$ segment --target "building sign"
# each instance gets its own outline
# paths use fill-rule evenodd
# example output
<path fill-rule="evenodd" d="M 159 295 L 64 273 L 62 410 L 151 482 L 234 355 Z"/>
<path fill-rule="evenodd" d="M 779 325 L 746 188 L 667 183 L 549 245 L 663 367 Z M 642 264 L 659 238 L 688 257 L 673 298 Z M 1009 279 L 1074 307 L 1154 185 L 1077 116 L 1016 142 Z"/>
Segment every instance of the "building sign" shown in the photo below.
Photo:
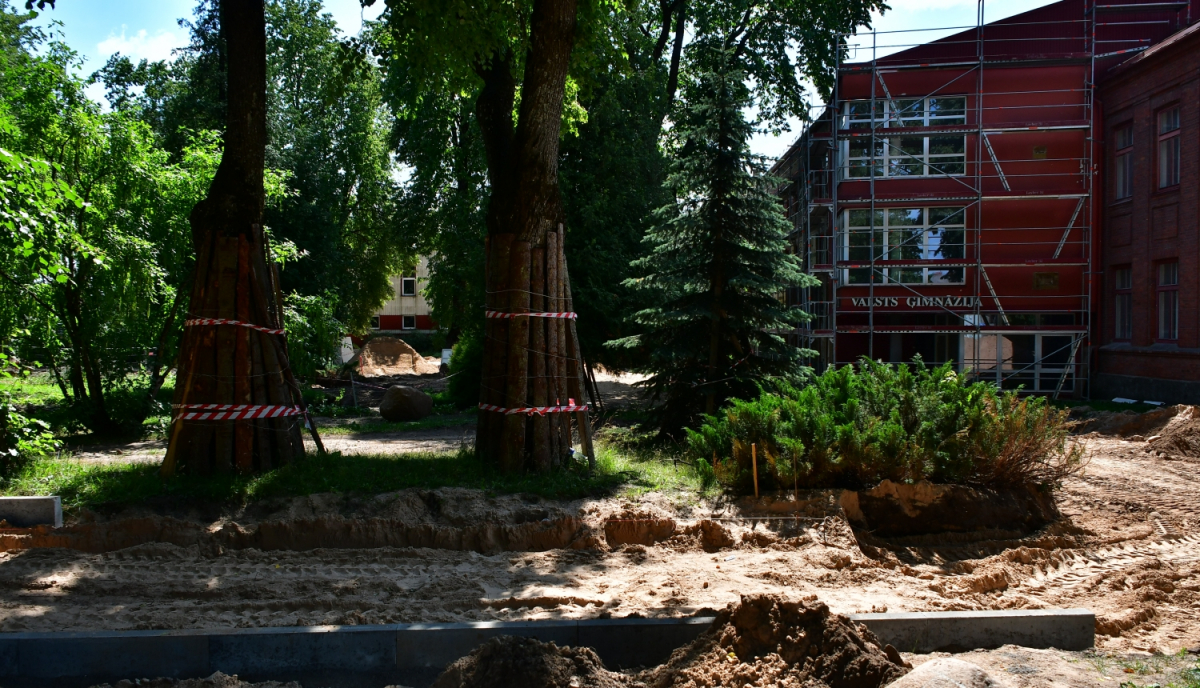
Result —
<path fill-rule="evenodd" d="M 947 296 L 941 297 L 919 296 L 911 296 L 906 298 L 896 297 L 853 297 L 849 299 L 853 307 L 860 308 L 934 308 L 972 309 L 980 306 L 980 298 L 972 296 Z"/>

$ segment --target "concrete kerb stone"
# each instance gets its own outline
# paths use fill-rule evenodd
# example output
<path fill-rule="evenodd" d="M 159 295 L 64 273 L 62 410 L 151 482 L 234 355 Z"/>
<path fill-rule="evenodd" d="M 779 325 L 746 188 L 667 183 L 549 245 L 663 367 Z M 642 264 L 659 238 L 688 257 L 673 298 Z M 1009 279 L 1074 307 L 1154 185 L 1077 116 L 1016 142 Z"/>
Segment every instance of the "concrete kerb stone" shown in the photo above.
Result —
<path fill-rule="evenodd" d="M 62 527 L 63 523 L 61 500 L 60 496 L 27 496 L 25 497 L 0 497 L 0 518 L 8 522 L 12 527 L 27 528 L 39 525 L 47 525 L 55 527 Z"/>
<path fill-rule="evenodd" d="M 1094 646 L 1095 614 L 1088 609 L 1066 609 L 1062 610 L 1017 610 L 949 612 L 878 613 L 849 615 L 852 620 L 864 624 L 884 642 L 906 652 L 959 651 L 993 648 L 1008 644 L 1041 649 L 1084 650 Z"/>
<path fill-rule="evenodd" d="M 176 678 L 206 676 L 216 671 L 252 677 L 331 669 L 356 673 L 388 672 L 398 676 L 431 676 L 493 637 L 501 635 L 529 636 L 563 645 L 592 647 L 612 669 L 651 665 L 665 661 L 675 649 L 689 643 L 710 626 L 712 616 L 677 619 L 608 619 L 235 629 L 220 630 L 120 631 L 84 633 L 0 633 L 0 676 L 27 679 L 75 677 L 102 679 L 164 676 Z M 867 625 L 881 640 L 903 651 L 966 650 L 1012 644 L 1036 648 L 1083 650 L 1093 645 L 1094 615 L 1088 609 L 866 614 L 850 615 L 851 620 Z"/>

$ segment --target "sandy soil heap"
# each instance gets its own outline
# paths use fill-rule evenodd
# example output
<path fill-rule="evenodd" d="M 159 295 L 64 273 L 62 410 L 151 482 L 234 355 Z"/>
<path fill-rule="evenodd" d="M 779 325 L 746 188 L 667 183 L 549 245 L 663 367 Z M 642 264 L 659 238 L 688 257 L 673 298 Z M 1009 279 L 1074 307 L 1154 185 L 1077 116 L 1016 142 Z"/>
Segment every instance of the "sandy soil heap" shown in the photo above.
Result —
<path fill-rule="evenodd" d="M 372 377 L 399 375 L 413 375 L 436 374 L 440 369 L 440 359 L 435 357 L 423 357 L 412 347 L 402 340 L 394 337 L 378 336 L 367 341 L 359 352 L 348 364 L 357 368 L 363 376 Z"/>
<path fill-rule="evenodd" d="M 831 688 L 875 688 L 885 685 L 907 673 L 896 651 L 885 652 L 877 638 L 864 626 L 852 624 L 846 617 L 833 614 L 825 604 L 815 601 L 787 601 L 775 595 L 742 596 L 741 602 L 722 611 L 708 631 L 690 645 L 675 652 L 667 664 L 644 673 L 640 678 L 655 688 L 717 688 L 726 686 L 767 685 L 788 688 L 804 686 L 827 686 Z"/>
<path fill-rule="evenodd" d="M 728 686 L 776 686 L 780 688 L 879 688 L 907 673 L 895 648 L 881 649 L 878 639 L 863 626 L 855 626 L 846 617 L 832 614 L 825 604 L 814 601 L 787 601 L 776 595 L 743 596 L 742 600 L 720 612 L 710 629 L 691 644 L 676 651 L 666 664 L 631 675 L 607 670 L 594 652 L 587 648 L 561 648 L 529 638 L 503 637 L 491 640 L 471 654 L 453 663 L 434 684 L 433 688 L 498 688 L 518 685 L 530 688 L 619 688 L 625 686 L 663 688 L 718 688 Z"/>
<path fill-rule="evenodd" d="M 530 638 L 503 636 L 489 641 L 469 655 L 454 662 L 435 682 L 432 688 L 507 688 L 517 686 L 525 688 L 618 688 L 629 685 L 624 675 L 607 670 L 595 652 L 589 648 L 558 647 L 555 643 L 546 643 Z"/>

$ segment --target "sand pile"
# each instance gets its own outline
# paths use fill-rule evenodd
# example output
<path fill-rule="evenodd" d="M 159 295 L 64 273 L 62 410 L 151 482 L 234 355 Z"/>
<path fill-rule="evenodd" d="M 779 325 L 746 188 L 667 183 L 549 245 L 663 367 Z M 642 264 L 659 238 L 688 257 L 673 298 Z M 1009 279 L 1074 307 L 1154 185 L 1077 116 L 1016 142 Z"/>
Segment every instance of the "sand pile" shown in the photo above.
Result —
<path fill-rule="evenodd" d="M 1200 458 L 1200 414 L 1196 406 L 1180 405 L 1172 408 L 1175 412 L 1166 423 L 1153 429 L 1154 434 L 1142 433 L 1147 436 L 1148 450 L 1167 455 Z"/>
<path fill-rule="evenodd" d="M 895 648 L 882 649 L 877 638 L 864 627 L 852 624 L 846 617 L 832 614 L 824 603 L 813 601 L 789 602 L 775 595 L 743 596 L 739 604 L 729 606 L 718 615 L 710 629 L 691 644 L 674 652 L 668 663 L 633 675 L 607 670 L 593 651 L 587 648 L 561 648 L 529 638 L 503 637 L 491 640 L 470 655 L 453 663 L 434 684 L 433 688 L 497 688 L 519 685 L 530 688 L 620 688 L 624 687 L 681 688 L 721 688 L 729 686 L 775 686 L 782 688 L 880 688 L 908 672 Z"/>
<path fill-rule="evenodd" d="M 637 678 L 656 688 L 714 688 L 728 686 L 778 686 L 782 688 L 821 686 L 832 688 L 879 688 L 907 673 L 895 648 L 885 651 L 876 637 L 863 626 L 855 626 L 846 617 L 832 614 L 825 604 L 815 601 L 789 602 L 775 595 L 743 596 L 740 603 L 721 612 L 710 629 L 690 645 L 675 652 L 667 664 L 646 672 Z"/>
<path fill-rule="evenodd" d="M 239 680 L 236 675 L 227 675 L 218 671 L 209 677 L 200 679 L 176 679 L 166 678 L 127 680 L 121 680 L 113 686 L 107 683 L 91 688 L 265 688 L 301 688 L 301 684 L 294 682 L 283 683 L 275 681 L 269 681 L 258 683 L 250 683 Z"/>
<path fill-rule="evenodd" d="M 467 656 L 452 663 L 435 682 L 432 688 L 508 688 L 518 686 L 525 688 L 619 688 L 630 685 L 626 676 L 607 670 L 595 652 L 588 648 L 559 647 L 552 643 L 545 643 L 529 638 L 505 636 L 492 639 Z"/>
<path fill-rule="evenodd" d="M 378 336 L 367 341 L 359 352 L 346 365 L 359 371 L 362 376 L 373 377 L 400 375 L 417 375 L 436 374 L 440 372 L 441 359 L 434 357 L 423 357 L 412 347 L 402 340 L 394 337 Z"/>

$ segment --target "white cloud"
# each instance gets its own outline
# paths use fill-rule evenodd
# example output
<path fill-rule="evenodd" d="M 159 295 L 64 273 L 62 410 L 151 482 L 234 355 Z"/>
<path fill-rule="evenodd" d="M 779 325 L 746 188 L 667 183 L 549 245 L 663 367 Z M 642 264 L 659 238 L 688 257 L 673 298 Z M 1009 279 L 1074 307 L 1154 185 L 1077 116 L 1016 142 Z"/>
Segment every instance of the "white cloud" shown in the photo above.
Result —
<path fill-rule="evenodd" d="M 97 49 L 100 54 L 105 56 L 118 52 L 136 61 L 143 59 L 154 61 L 170 59 L 172 50 L 184 44 L 183 39 L 172 31 L 162 31 L 151 37 L 144 29 L 131 36 L 126 36 L 126 26 L 122 25 L 120 35 L 110 34 L 108 38 L 98 44 Z"/>

